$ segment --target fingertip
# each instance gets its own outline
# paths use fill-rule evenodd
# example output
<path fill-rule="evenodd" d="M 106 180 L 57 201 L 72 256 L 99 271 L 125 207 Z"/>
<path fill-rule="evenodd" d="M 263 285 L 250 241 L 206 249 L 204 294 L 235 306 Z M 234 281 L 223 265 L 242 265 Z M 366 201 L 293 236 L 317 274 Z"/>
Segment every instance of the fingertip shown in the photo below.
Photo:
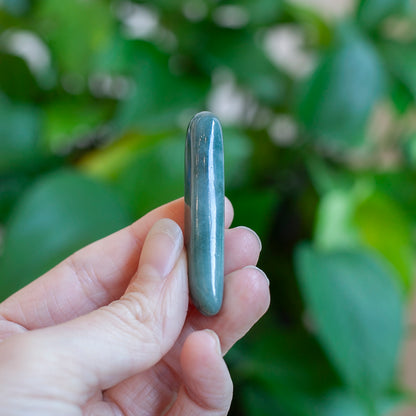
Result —
<path fill-rule="evenodd" d="M 251 264 L 257 264 L 260 255 L 261 247 L 261 243 L 259 238 L 255 232 L 243 226 L 238 227 L 226 230 L 224 237 L 225 265 L 224 263 L 225 275 Z"/>
<path fill-rule="evenodd" d="M 180 359 L 187 391 L 193 401 L 206 409 L 227 409 L 231 401 L 233 388 L 231 378 L 224 360 L 222 356 L 219 338 L 215 332 L 211 330 L 196 331 L 189 335 L 184 344 Z"/>
<path fill-rule="evenodd" d="M 240 302 L 246 305 L 250 309 L 257 320 L 266 313 L 270 305 L 270 282 L 266 275 L 262 270 L 255 266 L 250 265 L 241 269 L 240 271 L 233 273 L 229 283 L 235 290 L 239 291 Z"/>
<path fill-rule="evenodd" d="M 225 198 L 225 228 L 229 228 L 231 226 L 234 216 L 234 211 L 233 206 L 230 200 L 226 197 Z"/>
<path fill-rule="evenodd" d="M 145 240 L 142 251 L 138 271 L 138 275 L 143 274 L 143 271 L 154 270 L 162 278 L 166 277 L 173 268 L 177 261 L 183 247 L 183 237 L 182 230 L 176 222 L 168 218 L 164 218 L 155 222 L 148 234 Z"/>

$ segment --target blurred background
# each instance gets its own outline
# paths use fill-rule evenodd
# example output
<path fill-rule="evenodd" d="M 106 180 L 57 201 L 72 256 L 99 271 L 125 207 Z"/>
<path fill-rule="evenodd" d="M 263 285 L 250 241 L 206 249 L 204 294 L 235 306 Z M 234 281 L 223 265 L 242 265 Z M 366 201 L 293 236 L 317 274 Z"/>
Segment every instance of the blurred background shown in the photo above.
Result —
<path fill-rule="evenodd" d="M 79 248 L 126 225 L 161 204 L 183 195 L 183 162 L 185 127 L 194 113 L 208 108 L 223 122 L 226 172 L 226 193 L 235 206 L 235 225 L 251 226 L 264 241 L 260 265 L 271 279 L 272 305 L 266 317 L 226 356 L 236 388 L 231 415 L 332 416 L 416 415 L 413 405 L 416 382 L 416 344 L 411 309 L 413 288 L 416 211 L 416 8 L 413 0 L 157 0 L 151 1 L 97 0 L 0 0 L 0 301 Z"/>

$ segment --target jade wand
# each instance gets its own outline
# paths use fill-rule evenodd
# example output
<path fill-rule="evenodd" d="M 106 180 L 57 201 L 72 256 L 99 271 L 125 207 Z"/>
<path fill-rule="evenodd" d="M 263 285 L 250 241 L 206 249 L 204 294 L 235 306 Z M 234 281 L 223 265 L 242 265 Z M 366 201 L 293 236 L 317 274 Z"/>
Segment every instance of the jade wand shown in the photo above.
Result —
<path fill-rule="evenodd" d="M 211 112 L 202 112 L 195 115 L 188 126 L 185 149 L 185 241 L 187 249 L 189 284 L 190 293 L 193 303 L 200 312 L 208 316 L 217 314 L 222 306 L 224 279 L 224 162 L 222 128 L 218 119 Z"/>

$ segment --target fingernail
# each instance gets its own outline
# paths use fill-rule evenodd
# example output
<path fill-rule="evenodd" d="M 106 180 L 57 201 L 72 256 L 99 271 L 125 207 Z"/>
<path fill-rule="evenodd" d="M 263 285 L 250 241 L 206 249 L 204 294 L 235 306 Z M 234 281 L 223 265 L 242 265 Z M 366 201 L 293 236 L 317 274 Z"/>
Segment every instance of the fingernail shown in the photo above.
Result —
<path fill-rule="evenodd" d="M 253 269 L 260 273 L 266 280 L 269 286 L 270 286 L 270 281 L 264 271 L 257 267 L 258 266 L 251 265 L 247 265 L 249 266 L 245 266 L 244 269 Z"/>
<path fill-rule="evenodd" d="M 241 228 L 246 230 L 250 232 L 257 240 L 259 245 L 260 251 L 262 250 L 262 243 L 260 238 L 256 232 L 248 227 L 244 226 L 239 226 L 235 228 Z"/>
<path fill-rule="evenodd" d="M 222 355 L 222 351 L 220 341 L 218 335 L 213 331 L 209 329 L 206 329 L 205 332 L 213 339 L 215 343 L 215 347 L 217 352 L 221 357 Z"/>
<path fill-rule="evenodd" d="M 163 278 L 169 274 L 173 268 L 178 258 L 183 245 L 183 237 L 181 227 L 172 220 L 166 218 L 156 222 L 148 233 L 145 244 L 147 245 L 146 256 L 144 260 L 144 267 L 149 266 L 156 271 L 158 275 Z"/>

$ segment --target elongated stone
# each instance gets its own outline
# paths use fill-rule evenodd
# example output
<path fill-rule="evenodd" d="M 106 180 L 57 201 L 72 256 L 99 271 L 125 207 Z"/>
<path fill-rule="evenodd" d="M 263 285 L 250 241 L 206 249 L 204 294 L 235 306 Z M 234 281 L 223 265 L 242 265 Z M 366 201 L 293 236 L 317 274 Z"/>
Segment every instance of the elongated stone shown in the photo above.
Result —
<path fill-rule="evenodd" d="M 187 248 L 188 262 L 189 285 L 191 297 L 194 304 L 200 312 L 206 315 L 215 315 L 222 307 L 224 278 L 224 163 L 222 130 L 219 120 L 210 112 L 201 112 L 194 116 L 188 127 L 185 150 L 185 240 Z"/>

